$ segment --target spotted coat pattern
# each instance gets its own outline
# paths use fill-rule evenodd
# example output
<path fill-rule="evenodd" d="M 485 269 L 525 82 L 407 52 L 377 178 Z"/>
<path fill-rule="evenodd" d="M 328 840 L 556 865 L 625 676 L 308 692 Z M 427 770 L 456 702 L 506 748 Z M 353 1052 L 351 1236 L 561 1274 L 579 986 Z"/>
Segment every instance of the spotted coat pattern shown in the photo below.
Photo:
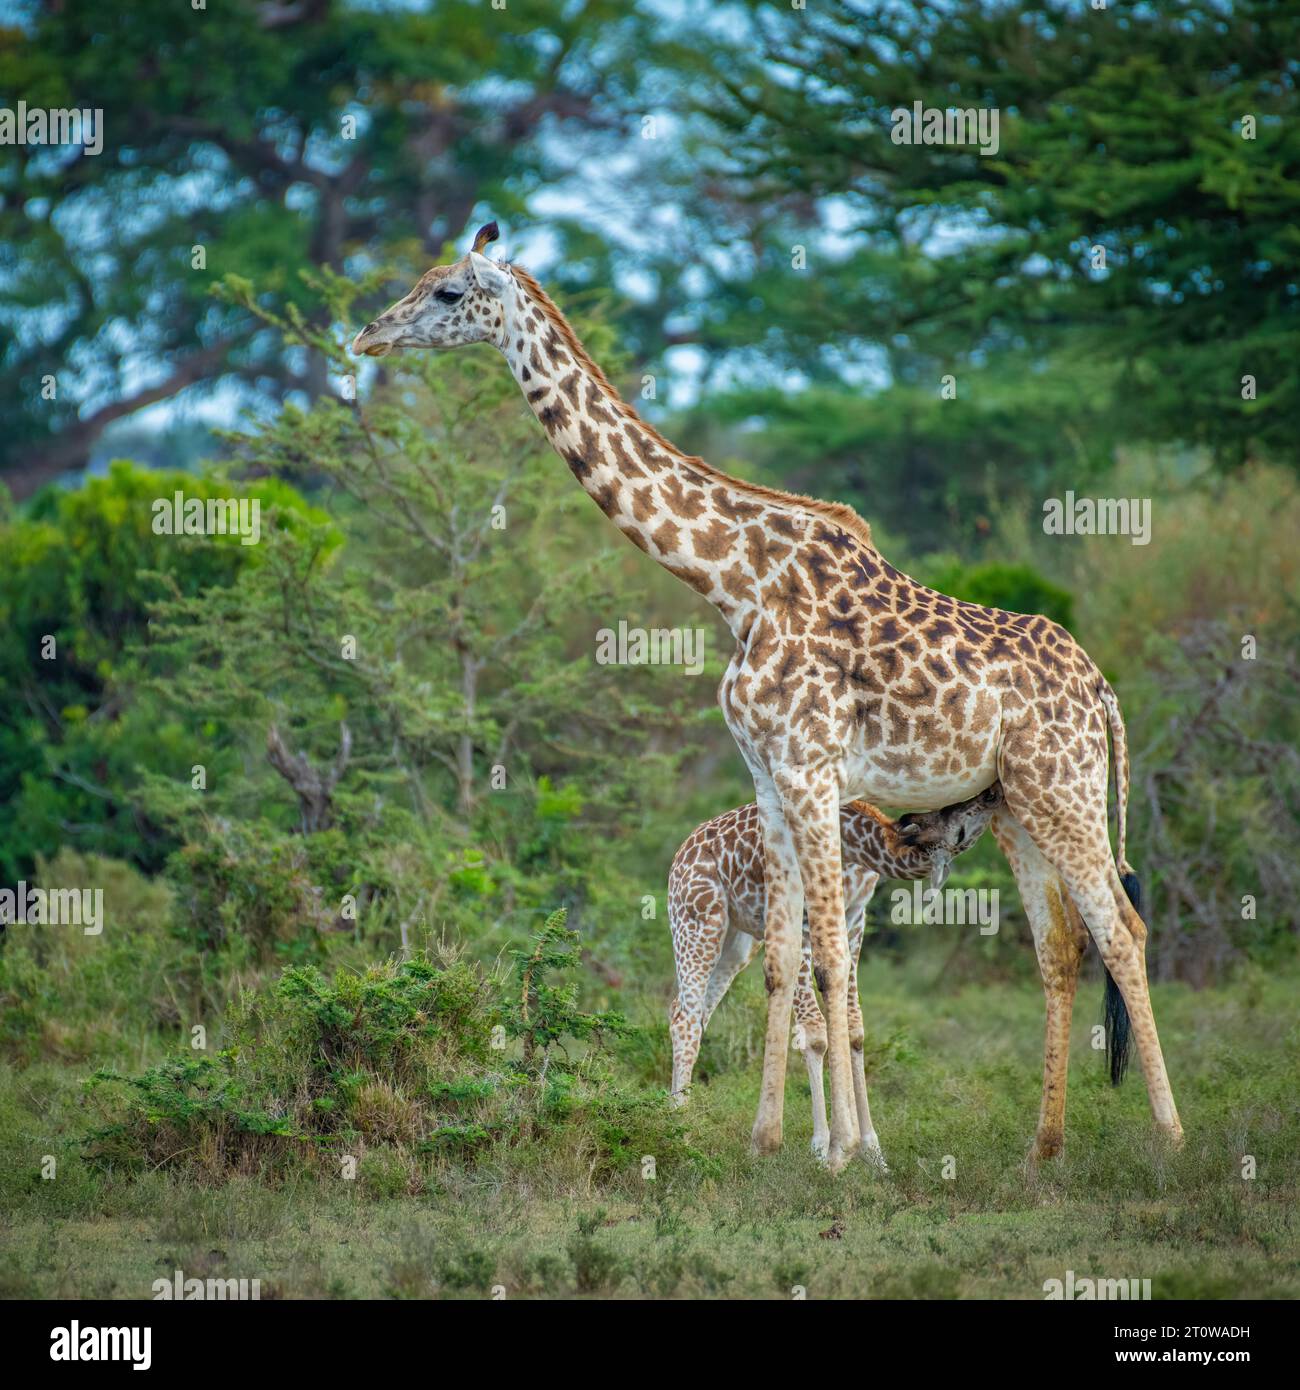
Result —
<path fill-rule="evenodd" d="M 1044 617 L 1007 612 L 939 594 L 898 571 L 874 548 L 868 525 L 846 506 L 779 491 L 732 477 L 676 449 L 624 402 L 539 285 L 523 268 L 494 263 L 477 252 L 427 273 L 407 295 L 356 336 L 354 351 L 378 356 L 399 347 L 448 348 L 486 341 L 500 350 L 554 448 L 602 512 L 636 545 L 714 605 L 734 635 L 735 649 L 719 690 L 720 707 L 754 780 L 763 836 L 768 897 L 764 959 L 770 1010 L 754 1148 L 769 1153 L 781 1143 L 786 1056 L 805 909 L 810 925 L 812 960 L 826 1006 L 832 1131 L 826 1163 L 839 1169 L 862 1141 L 853 1092 L 848 1024 L 849 952 L 844 913 L 838 807 L 855 798 L 928 810 L 969 798 L 1000 779 L 1005 800 L 993 830 L 1011 863 L 1032 930 L 1049 1003 L 1043 1102 L 1035 1152 L 1046 1157 L 1060 1147 L 1070 1009 L 1078 971 L 1077 926 L 1082 923 L 1124 997 L 1157 1125 L 1176 1139 L 1181 1132 L 1147 992 L 1144 924 L 1123 891 L 1109 841 L 1107 732 L 1114 746 L 1119 869 L 1123 871 L 1128 772 L 1126 741 L 1118 704 L 1102 673 L 1067 631 Z"/>

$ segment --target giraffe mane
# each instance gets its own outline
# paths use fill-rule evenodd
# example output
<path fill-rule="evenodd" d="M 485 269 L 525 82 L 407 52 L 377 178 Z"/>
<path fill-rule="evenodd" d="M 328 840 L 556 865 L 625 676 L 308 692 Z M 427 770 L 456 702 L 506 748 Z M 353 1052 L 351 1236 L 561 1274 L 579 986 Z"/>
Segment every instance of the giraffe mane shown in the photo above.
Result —
<path fill-rule="evenodd" d="M 850 506 L 777 489 L 728 474 L 697 456 L 687 455 L 641 417 L 633 406 L 623 400 L 600 366 L 594 361 L 563 314 L 532 275 L 520 265 L 510 264 L 508 268 L 527 296 L 555 329 L 577 362 L 590 373 L 616 412 L 639 425 L 659 446 L 700 474 L 761 500 L 777 505 L 811 513 L 834 523 L 871 549 L 875 549 L 869 524 Z"/>
<path fill-rule="evenodd" d="M 887 844 L 895 852 L 899 847 L 895 822 L 872 804 L 861 800 L 852 800 L 842 806 L 842 813 L 850 813 L 875 824 L 882 833 Z"/>
<path fill-rule="evenodd" d="M 894 825 L 893 820 L 871 804 L 861 800 L 853 800 L 845 804 L 845 809 L 850 810 L 859 815 L 865 816 L 880 825 L 888 828 Z"/>

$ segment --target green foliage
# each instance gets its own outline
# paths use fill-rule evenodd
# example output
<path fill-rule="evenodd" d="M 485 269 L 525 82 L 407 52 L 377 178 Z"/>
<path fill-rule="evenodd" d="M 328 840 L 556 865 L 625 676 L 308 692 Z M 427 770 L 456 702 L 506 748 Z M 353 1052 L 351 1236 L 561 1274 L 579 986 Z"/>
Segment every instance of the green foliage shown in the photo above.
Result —
<path fill-rule="evenodd" d="M 360 1156 L 360 1177 L 374 1195 L 425 1190 L 450 1163 L 534 1164 L 558 1150 L 577 1150 L 600 1179 L 614 1181 L 649 1153 L 668 1166 L 686 1156 L 679 1129 L 661 1090 L 635 1091 L 615 1078 L 599 1047 L 604 1034 L 627 1031 L 619 1015 L 577 1010 L 573 988 L 550 983 L 550 973 L 576 966 L 576 933 L 565 930 L 562 910 L 549 917 L 529 952 L 520 952 L 513 983 L 444 952 L 327 976 L 313 965 L 296 966 L 229 1009 L 226 1045 L 213 1056 L 174 1056 L 132 1077 L 107 1069 L 96 1074 L 94 1089 L 109 1088 L 107 1123 L 93 1133 L 89 1151 L 96 1163 L 128 1168 L 167 1166 L 219 1181 L 241 1171 L 281 1179 L 302 1171 L 333 1180 L 347 1155 Z M 521 1040 L 516 1054 L 502 1045 L 507 1036 Z M 577 1058 L 561 1045 L 585 1044 Z"/>
<path fill-rule="evenodd" d="M 77 1061 L 138 1055 L 141 1038 L 161 1034 L 174 1044 L 184 1023 L 204 1017 L 205 999 L 199 954 L 172 934 L 174 897 L 164 881 L 144 879 L 131 865 L 65 849 L 49 861 L 39 860 L 34 880 L 42 889 L 81 889 L 94 884 L 103 894 L 102 932 L 90 936 L 77 927 L 9 925 L 0 937 L 0 1054 L 24 1064 L 45 1056 Z"/>
<path fill-rule="evenodd" d="M 150 642 L 149 606 L 168 593 L 178 602 L 229 587 L 260 562 L 259 547 L 242 545 L 237 535 L 177 536 L 154 531 L 155 504 L 180 491 L 189 499 L 246 497 L 260 504 L 264 537 L 324 526 L 323 517 L 283 482 L 268 479 L 237 485 L 212 477 L 139 470 L 119 460 L 105 477 L 90 480 L 79 491 L 49 491 L 24 513 L 0 518 L 0 666 L 0 801 L 7 804 L 8 833 L 0 840 L 0 879 L 8 881 L 30 870 L 37 854 L 53 855 L 72 833 L 80 848 L 158 867 L 170 846 L 162 828 L 142 817 L 135 793 L 142 767 L 188 778 L 191 764 L 219 756 L 221 722 L 203 725 L 179 709 L 163 714 L 155 701 L 140 698 L 142 652 Z"/>
<path fill-rule="evenodd" d="M 678 35 L 672 61 L 696 73 L 687 158 L 676 164 L 681 199 L 696 208 L 698 296 L 682 316 L 715 363 L 719 388 L 690 421 L 700 443 L 711 423 L 746 427 L 728 441 L 767 462 L 789 485 L 858 502 L 869 516 L 913 531 L 919 507 L 972 540 L 980 517 L 972 505 L 989 484 L 1042 497 L 1044 487 L 1087 483 L 1126 444 L 1198 446 L 1226 468 L 1261 455 L 1296 465 L 1300 377 L 1286 348 L 1300 321 L 1296 219 L 1300 142 L 1292 84 L 1279 78 L 1277 55 L 1300 45 L 1296 7 L 1255 0 L 1221 6 L 1178 0 L 1105 14 L 1070 0 L 956 0 L 936 16 L 923 4 L 784 10 L 752 0 L 713 44 L 702 28 Z M 896 140 L 894 113 L 914 106 L 997 114 L 998 148 L 982 153 L 969 143 Z M 792 264 L 792 247 L 805 248 L 806 264 Z"/>
<path fill-rule="evenodd" d="M 989 563 L 974 565 L 951 562 L 925 575 L 923 582 L 945 594 L 985 606 L 999 608 L 1016 613 L 1044 615 L 1069 630 L 1074 630 L 1073 596 L 1062 586 L 1053 583 L 1024 564 Z"/>
<path fill-rule="evenodd" d="M 176 25 L 171 0 L 143 0 L 112 16 L 94 6 L 30 7 L 30 22 L 6 26 L 0 46 L 0 89 L 23 93 L 32 107 L 72 107 L 90 99 L 107 113 L 99 157 L 68 162 L 46 148 L 9 144 L 0 149 L 0 239 L 10 248 L 0 389 L 9 407 L 0 465 L 18 462 L 49 479 L 82 462 L 112 412 L 78 411 L 89 396 L 140 405 L 170 394 L 198 382 L 203 391 L 225 377 L 247 399 L 304 391 L 313 399 L 328 389 L 324 360 L 264 332 L 253 314 L 210 296 L 213 283 L 232 272 L 289 302 L 304 319 L 319 309 L 299 270 L 404 257 L 404 277 L 420 273 L 483 201 L 502 217 L 521 210 L 521 187 L 543 181 L 557 160 L 545 133 L 561 122 L 565 145 L 610 121 L 599 90 L 618 89 L 638 59 L 637 36 L 649 23 L 614 0 L 598 0 L 572 11 L 529 2 L 498 10 L 486 26 L 477 0 L 440 0 L 437 5 L 373 4 L 314 5 L 272 16 L 251 2 L 228 6 L 221 26 Z M 42 393 L 48 375 L 58 374 L 57 396 Z"/>
<path fill-rule="evenodd" d="M 507 1027 L 510 1034 L 522 1040 L 524 1060 L 531 1065 L 565 1035 L 581 1040 L 600 1037 L 606 1033 L 617 1035 L 627 1032 L 626 1022 L 620 1014 L 609 1012 L 594 1014 L 578 1010 L 575 985 L 554 986 L 546 983 L 550 972 L 573 970 L 580 965 L 579 933 L 565 927 L 566 914 L 562 908 L 547 918 L 529 949 L 512 948 L 517 1002 L 509 1011 Z"/>
<path fill-rule="evenodd" d="M 554 1140 L 511 1146 L 491 1137 L 422 1155 L 413 1181 L 402 1146 L 390 1141 L 339 1148 L 360 1158 L 355 1182 L 342 1181 L 336 1152 L 313 1181 L 305 1141 L 249 1133 L 240 1145 L 293 1147 L 292 1180 L 274 1183 L 214 1163 L 212 1183 L 196 1183 L 201 1154 L 181 1155 L 155 1171 L 80 1157 L 80 1140 L 100 1101 L 144 1106 L 143 1093 L 100 1082 L 86 1104 L 83 1064 L 43 1062 L 29 1072 L 0 1068 L 0 1287 L 7 1296 L 50 1297 L 77 1287 L 97 1297 L 145 1296 L 159 1272 L 263 1277 L 262 1297 L 480 1297 L 497 1283 L 513 1298 L 788 1297 L 798 1284 L 813 1298 L 914 1297 L 1041 1298 L 1044 1279 L 1077 1274 L 1150 1276 L 1157 1297 L 1289 1297 L 1298 1293 L 1295 1210 L 1300 1122 L 1294 1103 L 1296 966 L 1243 971 L 1232 983 L 1199 990 L 1155 984 L 1154 1003 L 1188 1137 L 1178 1153 L 1155 1141 L 1142 1084 L 1111 1088 L 1086 1036 L 1100 1001 L 1101 979 L 1085 980 L 1076 1008 L 1065 1156 L 1044 1165 L 1024 1161 L 1041 1082 L 1042 992 L 1037 979 L 937 990 L 930 959 L 897 966 L 868 959 L 863 982 L 879 1037 L 911 1036 L 912 1055 L 872 1078 L 872 1107 L 892 1169 L 888 1176 L 857 1163 L 832 1180 L 807 1153 L 811 1122 L 803 1068 L 790 1068 L 783 1152 L 760 1160 L 747 1153 L 759 1071 L 743 1064 L 698 1087 L 687 1112 L 692 1141 L 711 1161 L 663 1162 L 654 1181 L 592 1165 L 588 1131 L 569 1118 Z M 212 1088 L 201 1067 L 164 1105 L 178 1111 Z M 742 976 L 709 1029 L 725 1028 L 747 980 Z M 244 1109 L 273 1125 L 291 1112 L 264 1105 Z M 57 1180 L 41 1178 L 42 1154 L 58 1155 Z M 1239 1155 L 1255 1156 L 1257 1176 L 1244 1182 Z M 394 1119 L 371 1097 L 367 1122 Z M 651 1134 L 641 1154 L 663 1155 L 662 1138 Z M 955 1178 L 935 1158 L 955 1155 Z"/>
<path fill-rule="evenodd" d="M 154 605 L 147 661 L 151 692 L 182 716 L 214 730 L 241 771 L 214 775 L 200 798 L 173 777 L 144 776 L 141 797 L 149 815 L 191 846 L 172 863 L 183 882 L 198 874 L 192 915 L 223 936 L 246 910 L 249 937 L 290 939 L 313 911 L 304 893 L 319 891 L 324 924 L 345 893 L 358 899 L 360 929 L 393 950 L 404 924 L 437 919 L 466 931 L 484 953 L 518 939 L 520 927 L 548 903 L 565 902 L 595 942 L 609 916 L 633 899 L 614 857 L 638 858 L 630 828 L 666 814 L 711 691 L 664 667 L 609 668 L 594 661 L 595 633 L 624 614 L 649 622 L 670 603 L 671 579 L 638 565 L 578 490 L 556 486 L 554 461 L 506 370 L 465 354 L 403 358 L 389 368 L 390 382 L 360 407 L 327 400 L 231 438 L 244 468 L 332 488 L 330 526 L 281 528 L 266 538 L 260 559 L 225 590 L 164 596 Z M 272 726 L 315 767 L 337 761 L 345 725 L 351 749 L 329 796 L 327 832 L 309 825 L 284 772 L 261 761 Z M 234 276 L 223 291 L 292 340 L 312 345 L 351 371 L 335 340 L 285 306 L 269 306 Z M 324 272 L 310 280 L 330 322 L 351 318 L 360 287 Z M 245 880 L 218 891 L 213 875 Z M 294 864 L 305 859 L 304 879 L 292 883 Z M 278 893 L 263 873 L 285 877 Z"/>
<path fill-rule="evenodd" d="M 1133 781 L 1129 818 L 1129 856 L 1143 878 L 1151 936 L 1147 955 L 1156 974 L 1205 984 L 1231 961 L 1276 962 L 1293 951 L 1300 922 L 1300 871 L 1296 854 L 1296 808 L 1300 803 L 1300 709 L 1293 695 L 1300 683 L 1300 558 L 1293 540 L 1300 525 L 1300 489 L 1287 469 L 1254 466 L 1237 475 L 1165 492 L 1157 504 L 1151 544 L 1090 546 L 1077 571 L 1081 631 L 1120 697 L 1127 725 Z M 1152 485 L 1140 466 L 1118 477 L 1117 494 L 1139 495 Z"/>

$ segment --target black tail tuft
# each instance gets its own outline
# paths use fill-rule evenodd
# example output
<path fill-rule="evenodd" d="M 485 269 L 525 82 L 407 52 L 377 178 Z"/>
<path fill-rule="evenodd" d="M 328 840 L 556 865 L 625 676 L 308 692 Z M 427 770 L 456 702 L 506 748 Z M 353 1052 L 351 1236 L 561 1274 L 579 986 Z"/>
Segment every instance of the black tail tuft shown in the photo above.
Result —
<path fill-rule="evenodd" d="M 1128 1066 L 1130 1047 L 1130 1021 L 1124 998 L 1108 970 L 1106 976 L 1104 1018 L 1107 1057 L 1112 1085 L 1117 1087 L 1122 1082 Z M 1130 902 L 1137 912 L 1141 913 L 1141 888 L 1136 873 L 1121 873 L 1121 883 Z"/>
<path fill-rule="evenodd" d="M 1107 970 L 1105 990 L 1105 1029 L 1106 1049 L 1112 1087 L 1120 1085 L 1127 1070 L 1130 1038 L 1128 1012 L 1122 995 L 1112 976 Z"/>
<path fill-rule="evenodd" d="M 1136 873 L 1128 872 L 1120 875 L 1123 888 L 1130 902 L 1140 916 L 1142 912 L 1141 885 Z"/>

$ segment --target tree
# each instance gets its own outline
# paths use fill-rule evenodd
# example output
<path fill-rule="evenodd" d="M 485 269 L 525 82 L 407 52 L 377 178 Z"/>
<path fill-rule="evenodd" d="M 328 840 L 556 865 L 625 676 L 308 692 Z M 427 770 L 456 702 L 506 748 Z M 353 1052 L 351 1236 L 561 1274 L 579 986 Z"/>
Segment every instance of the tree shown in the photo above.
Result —
<path fill-rule="evenodd" d="M 233 473 L 295 481 L 331 507 L 328 521 L 269 530 L 257 562 L 228 586 L 171 595 L 154 604 L 147 657 L 150 695 L 193 722 L 195 762 L 215 769 L 202 798 L 172 777 L 146 777 L 140 797 L 150 816 L 205 852 L 200 869 L 208 899 L 222 895 L 213 878 L 263 882 L 262 858 L 301 836 L 300 850 L 281 854 L 297 875 L 305 854 L 325 892 L 385 900 L 400 913 L 491 912 L 497 921 L 557 900 L 576 909 L 610 891 L 633 897 L 614 877 L 611 846 L 646 810 L 672 801 L 678 768 L 699 749 L 695 728 L 712 719 L 712 686 L 669 668 L 601 666 L 598 633 L 623 619 L 652 626 L 657 609 L 681 606 L 675 584 L 614 537 L 581 491 L 556 476 L 554 459 L 506 368 L 491 351 L 394 358 L 386 382 L 360 401 L 351 398 L 355 360 L 307 314 L 266 308 L 252 287 L 235 279 L 227 293 L 290 342 L 324 353 L 346 384 L 346 398 L 322 397 L 309 410 L 291 406 L 252 433 L 231 436 Z M 348 322 L 369 286 L 324 272 L 312 283 L 331 322 Z"/>
<path fill-rule="evenodd" d="M 30 870 L 36 854 L 52 855 L 61 844 L 130 859 L 147 868 L 158 869 L 171 845 L 161 825 L 145 816 L 137 795 L 140 767 L 187 773 L 193 758 L 195 722 L 141 698 L 140 648 L 148 644 L 149 605 L 167 592 L 185 598 L 231 585 L 242 568 L 259 563 L 261 552 L 231 536 L 205 537 L 165 534 L 154 529 L 154 504 L 181 489 L 197 500 L 241 494 L 254 499 L 288 526 L 312 514 L 293 489 L 267 478 L 238 487 L 177 472 L 142 472 L 120 462 L 76 492 L 49 490 L 25 514 L 0 518 L 0 694 L 0 808 L 7 832 L 0 839 L 0 880 L 12 881 Z"/>
<path fill-rule="evenodd" d="M 919 501 L 943 504 L 971 476 L 980 487 L 991 469 L 1020 478 L 1047 465 L 1078 470 L 1108 458 L 1118 440 L 1200 444 L 1229 465 L 1256 450 L 1297 461 L 1300 232 L 1300 127 L 1288 57 L 1300 43 L 1300 11 L 1253 0 L 1229 6 L 1194 0 L 1100 10 L 1060 0 L 1015 4 L 961 0 L 951 5 L 845 5 L 792 12 L 753 4 L 750 53 L 723 68 L 695 105 L 692 184 L 724 196 L 696 206 L 704 227 L 697 271 L 711 277 L 696 336 L 722 360 L 745 364 L 744 389 L 723 406 L 726 418 L 774 425 L 773 453 L 793 445 L 796 459 L 876 511 L 882 486 L 899 519 Z M 999 145 L 987 158 L 970 144 L 895 143 L 895 112 L 966 107 L 999 114 Z M 746 342 L 758 348 L 758 362 L 737 353 Z M 703 48 L 700 66 L 715 66 L 717 52 Z M 792 368 L 810 389 L 790 388 Z"/>
<path fill-rule="evenodd" d="M 423 9 L 316 0 L 294 5 L 237 0 L 216 14 L 163 0 L 143 0 L 110 10 L 81 0 L 41 0 L 31 26 L 0 29 L 0 87 L 35 108 L 102 107 L 103 152 L 32 145 L 0 146 L 0 235 L 7 343 L 0 357 L 0 397 L 7 403 L 0 472 L 18 498 L 85 461 L 102 431 L 113 421 L 191 388 L 239 387 L 246 395 L 321 394 L 325 369 L 321 356 L 291 352 L 240 306 L 214 301 L 209 290 L 224 274 L 239 273 L 305 307 L 299 268 L 364 264 L 399 247 L 428 258 L 461 229 L 480 200 L 506 215 L 588 134 L 612 123 L 605 97 L 632 59 L 629 31 L 641 23 L 614 0 L 592 0 L 576 8 L 519 0 L 497 11 L 465 0 L 444 0 Z"/>

